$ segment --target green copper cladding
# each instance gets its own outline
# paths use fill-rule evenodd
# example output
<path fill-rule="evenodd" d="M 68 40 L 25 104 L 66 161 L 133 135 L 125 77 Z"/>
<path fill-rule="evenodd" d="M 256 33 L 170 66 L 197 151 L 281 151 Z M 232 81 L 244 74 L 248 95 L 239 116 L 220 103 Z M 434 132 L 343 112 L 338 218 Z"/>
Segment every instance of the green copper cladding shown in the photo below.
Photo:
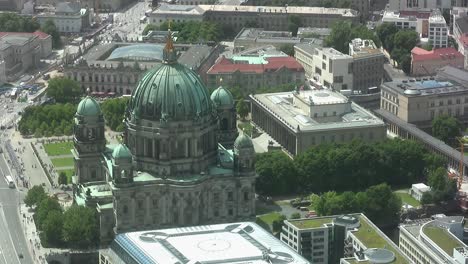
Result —
<path fill-rule="evenodd" d="M 101 115 L 101 110 L 99 105 L 97 101 L 93 98 L 89 96 L 87 96 L 83 99 L 82 99 L 77 108 L 77 114 L 83 116 L 90 116 Z"/>
<path fill-rule="evenodd" d="M 112 157 L 115 159 L 119 159 L 132 158 L 132 155 L 129 149 L 124 144 L 120 144 L 113 150 L 112 155 Z"/>
<path fill-rule="evenodd" d="M 233 96 L 229 90 L 221 86 L 212 92 L 210 99 L 217 105 L 215 106 L 234 106 L 234 100 Z"/>
<path fill-rule="evenodd" d="M 129 105 L 129 113 L 136 117 L 155 121 L 162 120 L 192 120 L 204 116 L 212 114 L 214 109 L 207 90 L 195 72 L 177 63 L 166 63 L 149 71 L 142 77 L 132 95 Z"/>

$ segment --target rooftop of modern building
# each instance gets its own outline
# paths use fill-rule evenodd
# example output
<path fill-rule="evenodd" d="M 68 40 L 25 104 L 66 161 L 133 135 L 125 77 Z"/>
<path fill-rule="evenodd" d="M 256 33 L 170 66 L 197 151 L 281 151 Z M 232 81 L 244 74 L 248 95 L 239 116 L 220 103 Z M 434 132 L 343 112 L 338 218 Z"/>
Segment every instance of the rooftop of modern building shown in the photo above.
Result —
<path fill-rule="evenodd" d="M 327 28 L 307 27 L 299 27 L 297 33 L 298 36 L 303 37 L 315 37 L 313 36 L 321 37 L 325 37 L 331 34 L 331 28 Z"/>
<path fill-rule="evenodd" d="M 360 14 L 355 10 L 347 8 L 330 8 L 318 7 L 296 6 L 249 6 L 243 5 L 239 6 L 225 5 L 199 5 L 199 7 L 206 11 L 238 12 L 244 12 L 267 13 L 278 13 L 301 14 L 314 14 L 321 15 L 319 14 L 330 15 L 339 15 L 345 17 L 356 17 Z"/>
<path fill-rule="evenodd" d="M 301 43 L 294 46 L 295 51 L 296 49 L 308 54 L 309 56 L 313 56 L 314 53 L 316 48 L 320 48 L 322 46 L 317 44 L 311 43 Z"/>
<path fill-rule="evenodd" d="M 453 257 L 453 249 L 461 247 L 466 247 L 466 245 L 445 228 L 432 224 L 434 222 L 429 222 L 422 228 L 422 232 L 449 256 Z"/>
<path fill-rule="evenodd" d="M 421 10 L 406 10 L 396 11 L 388 10 L 384 12 L 383 17 L 384 20 L 389 18 L 394 19 L 398 19 L 407 20 L 407 19 L 411 20 L 424 19 L 428 19 L 431 15 L 431 10 L 419 9 Z"/>
<path fill-rule="evenodd" d="M 322 51 L 323 55 L 326 55 L 328 60 L 328 58 L 333 59 L 352 59 L 353 57 L 347 54 L 345 54 L 333 48 L 329 47 L 325 47 L 316 49 Z"/>
<path fill-rule="evenodd" d="M 419 47 L 414 47 L 411 51 L 412 59 L 413 63 L 415 61 L 440 60 L 444 60 L 463 59 L 464 57 L 458 50 L 452 47 L 434 49 L 430 51 L 428 51 Z"/>
<path fill-rule="evenodd" d="M 383 52 L 376 46 L 373 40 L 356 38 L 352 40 L 349 44 L 349 54 L 354 57 L 356 58 L 374 56 L 378 55 L 383 56 L 384 56 Z"/>
<path fill-rule="evenodd" d="M 349 112 L 334 116 L 323 118 L 310 117 L 309 114 L 294 104 L 294 97 L 298 91 L 292 91 L 290 92 L 271 93 L 251 95 L 250 98 L 258 103 L 264 110 L 269 112 L 281 122 L 291 129 L 295 131 L 299 130 L 305 132 L 325 131 L 330 130 L 369 127 L 379 127 L 384 126 L 384 122 L 365 109 L 350 101 L 346 101 L 350 106 Z M 325 90 L 307 91 L 299 91 L 299 93 L 315 93 L 315 98 L 322 98 L 317 102 L 325 103 L 331 106 L 334 104 L 342 104 L 348 99 L 337 92 Z"/>
<path fill-rule="evenodd" d="M 288 56 L 287 54 L 273 46 L 274 45 L 264 45 L 264 46 L 249 48 L 231 55 L 231 58 L 237 57 L 241 58 L 246 57 L 283 57 Z"/>
<path fill-rule="evenodd" d="M 244 73 L 254 73 L 258 74 L 273 71 L 277 71 L 284 68 L 290 70 L 300 72 L 304 71 L 303 67 L 292 57 L 286 56 L 287 57 L 281 56 L 283 57 L 265 57 L 261 59 L 255 58 L 246 58 L 246 61 L 250 64 L 242 63 L 237 63 L 234 60 L 223 57 L 219 58 L 215 64 L 208 70 L 207 74 L 218 74 L 239 72 Z M 267 63 L 262 63 L 264 59 Z M 242 59 L 241 57 L 236 59 Z"/>
<path fill-rule="evenodd" d="M 120 256 L 116 259 L 131 258 L 137 263 L 143 263 L 147 264 L 156 263 L 221 263 L 231 264 L 245 262 L 260 264 L 265 263 L 275 263 L 275 259 L 282 259 L 291 264 L 308 264 L 308 261 L 255 223 L 249 222 L 233 223 L 176 228 L 125 233 L 116 236 L 109 249 L 102 253 L 107 254 L 116 254 L 116 250 Z"/>
<path fill-rule="evenodd" d="M 397 246 L 362 213 L 350 214 L 344 217 L 359 219 L 356 226 L 353 221 L 348 221 L 351 225 L 349 231 L 364 245 L 366 249 L 386 249 L 392 252 L 395 256 L 394 263 L 400 263 L 398 264 L 408 263 L 408 259 L 403 256 Z M 337 215 L 333 216 L 328 216 L 311 218 L 307 219 L 287 220 L 292 225 L 300 230 L 320 228 L 324 228 L 333 224 L 334 220 L 344 216 Z M 365 259 L 358 262 L 353 262 L 353 258 L 346 260 L 350 263 L 366 263 Z M 378 252 L 372 251 L 370 255 L 376 256 Z"/>
<path fill-rule="evenodd" d="M 391 91 L 408 97 L 423 96 L 444 95 L 448 95 L 458 93 L 468 93 L 468 87 L 460 84 L 453 80 L 449 80 L 445 78 L 423 77 L 424 78 L 408 79 L 396 79 L 390 82 L 386 82 L 381 85 L 382 88 L 391 90 Z"/>

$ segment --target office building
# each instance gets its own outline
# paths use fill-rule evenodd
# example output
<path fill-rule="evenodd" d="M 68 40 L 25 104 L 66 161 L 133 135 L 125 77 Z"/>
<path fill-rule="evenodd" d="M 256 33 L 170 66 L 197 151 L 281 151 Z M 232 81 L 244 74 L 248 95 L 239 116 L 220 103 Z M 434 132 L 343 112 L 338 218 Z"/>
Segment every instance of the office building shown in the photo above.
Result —
<path fill-rule="evenodd" d="M 45 33 L 38 31 L 32 33 L 14 32 L 0 32 L 0 60 L 4 61 L 5 74 L 8 80 L 14 80 L 25 72 L 32 68 L 37 67 L 40 59 L 48 57 L 52 50 L 52 37 Z"/>
<path fill-rule="evenodd" d="M 208 81 L 208 87 L 216 87 L 220 85 L 225 85 L 228 87 L 238 86 L 250 93 L 254 93 L 256 89 L 267 87 L 276 87 L 282 85 L 300 85 L 305 81 L 304 69 L 295 59 L 284 54 L 276 55 L 265 54 L 258 56 L 234 56 L 230 58 L 220 57 L 212 67 L 207 71 Z"/>
<path fill-rule="evenodd" d="M 382 51 L 378 48 L 372 40 L 363 40 L 358 38 L 352 40 L 349 44 L 349 53 L 353 58 L 352 68 L 353 76 L 353 81 L 352 90 L 357 90 L 366 93 L 370 87 L 379 87 L 382 82 L 384 71 L 385 56 Z"/>
<path fill-rule="evenodd" d="M 428 76 L 435 75 L 438 69 L 449 65 L 457 68 L 464 69 L 464 56 L 454 48 L 441 48 L 428 51 L 418 47 L 416 47 L 411 50 L 411 76 Z"/>
<path fill-rule="evenodd" d="M 431 78 L 413 79 L 396 79 L 391 82 L 386 82 L 381 85 L 381 102 L 380 109 L 394 115 L 405 122 L 412 123 L 422 127 L 430 127 L 433 119 L 438 116 L 444 115 L 448 115 L 456 117 L 462 121 L 467 119 L 468 115 L 468 86 L 457 83 L 456 81 L 440 77 L 429 77 Z"/>
<path fill-rule="evenodd" d="M 81 2 L 58 2 L 53 9 L 47 9 L 43 12 L 36 14 L 35 17 L 40 24 L 43 25 L 49 20 L 53 21 L 58 31 L 62 33 L 80 33 L 84 29 L 90 27 L 93 15 L 90 8 L 82 8 Z"/>
<path fill-rule="evenodd" d="M 354 22 L 359 21 L 359 14 L 357 11 L 350 9 L 295 6 L 286 6 L 282 7 L 274 6 L 254 6 L 214 5 L 196 5 L 192 6 L 182 5 L 167 5 L 163 4 L 156 10 L 151 13 L 149 17 L 150 23 L 158 25 L 170 20 L 178 22 L 185 21 L 211 21 L 216 22 L 223 26 L 229 26 L 234 32 L 238 32 L 248 24 L 254 24 L 258 27 L 268 30 L 288 30 L 289 20 L 290 15 L 295 15 L 300 18 L 304 27 L 331 27 L 335 22 L 344 20 Z"/>
<path fill-rule="evenodd" d="M 339 91 L 344 90 L 352 89 L 353 85 L 353 71 L 352 69 L 353 57 L 342 53 L 332 48 L 315 48 L 315 50 L 312 58 L 313 66 L 313 71 L 312 78 L 317 82 L 327 88 Z"/>
<path fill-rule="evenodd" d="M 402 252 L 409 258 L 413 260 L 415 264 L 438 264 L 442 263 L 453 264 L 463 264 L 468 262 L 468 247 L 462 242 L 464 229 L 464 216 L 454 216 L 436 215 L 429 219 L 422 219 L 399 225 L 399 246 Z"/>
<path fill-rule="evenodd" d="M 124 121 L 123 142 L 117 145 L 106 145 L 104 118 L 99 105 L 91 96 L 87 96 L 79 103 L 74 119 L 74 147 L 72 151 L 76 174 L 73 179 L 74 203 L 97 209 L 100 242 L 104 244 L 110 242 L 115 234 L 133 231 L 220 223 L 251 220 L 255 215 L 255 151 L 251 139 L 243 133 L 237 136 L 235 103 L 232 95 L 221 88 L 210 95 L 196 72 L 178 63 L 176 51 L 170 36 L 163 50 L 163 63 L 146 72 L 136 86 L 128 103 Z M 219 144 L 222 135 L 226 145 Z M 231 135 L 228 143 L 225 135 Z"/>
<path fill-rule="evenodd" d="M 428 39 L 430 43 L 431 43 L 434 49 L 440 48 L 444 48 L 448 47 L 448 37 L 449 29 L 445 20 L 440 11 L 441 10 L 434 10 L 429 18 L 429 32 Z"/>
<path fill-rule="evenodd" d="M 368 111 L 354 103 L 340 93 L 325 89 L 319 90 L 305 90 L 298 88 L 297 91 L 289 92 L 260 94 L 250 95 L 252 107 L 251 114 L 253 123 L 280 144 L 284 151 L 292 156 L 302 153 L 311 147 L 324 143 L 345 143 L 357 138 L 367 142 L 379 141 L 386 138 L 386 127 L 383 122 Z"/>
<path fill-rule="evenodd" d="M 365 214 L 354 214 L 338 216 L 328 216 L 306 219 L 286 220 L 279 239 L 304 257 L 312 263 L 317 264 L 339 263 L 343 264 L 366 263 L 412 263 L 389 238 L 364 215 Z"/>
<path fill-rule="evenodd" d="M 224 263 L 229 264 L 246 263 L 265 264 L 278 263 L 301 264 L 311 264 L 305 259 L 255 223 L 249 222 L 237 222 L 237 223 L 197 226 L 178 228 L 125 233 L 117 235 L 108 249 L 100 250 L 100 264 L 107 264 L 130 263 L 138 264 L 161 263 Z"/>
<path fill-rule="evenodd" d="M 410 29 L 414 30 L 419 33 L 420 37 L 424 38 L 428 37 L 429 25 L 429 18 L 431 15 L 431 10 L 418 10 L 392 11 L 388 10 L 383 13 L 382 22 L 385 23 L 391 23 L 395 24 L 398 28 L 403 29 Z"/>

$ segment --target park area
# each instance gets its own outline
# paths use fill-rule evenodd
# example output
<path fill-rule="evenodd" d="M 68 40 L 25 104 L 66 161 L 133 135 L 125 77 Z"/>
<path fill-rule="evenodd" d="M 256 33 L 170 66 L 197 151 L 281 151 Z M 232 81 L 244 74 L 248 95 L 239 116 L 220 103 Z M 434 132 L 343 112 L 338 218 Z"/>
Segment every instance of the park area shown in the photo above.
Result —
<path fill-rule="evenodd" d="M 67 176 L 67 183 L 72 183 L 72 177 L 75 173 L 74 168 L 74 162 L 71 150 L 74 146 L 72 141 L 65 141 L 63 142 L 55 142 L 51 143 L 43 144 L 44 150 L 47 154 L 51 160 L 52 164 L 59 175 L 62 171 Z"/>
<path fill-rule="evenodd" d="M 414 198 L 408 193 L 409 189 L 400 189 L 402 190 L 397 190 L 393 192 L 398 196 L 399 196 L 402 201 L 403 204 L 406 204 L 416 208 L 421 206 L 421 203 L 417 200 Z"/>

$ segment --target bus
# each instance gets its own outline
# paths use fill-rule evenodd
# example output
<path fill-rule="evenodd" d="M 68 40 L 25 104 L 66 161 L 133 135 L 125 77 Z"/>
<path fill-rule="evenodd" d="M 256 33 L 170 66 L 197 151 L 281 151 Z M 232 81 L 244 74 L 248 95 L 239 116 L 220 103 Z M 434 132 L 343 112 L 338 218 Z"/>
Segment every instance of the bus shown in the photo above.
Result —
<path fill-rule="evenodd" d="M 5 177 L 8 184 L 9 184 L 9 188 L 15 188 L 15 185 L 13 180 L 11 176 L 9 175 L 8 175 Z"/>

